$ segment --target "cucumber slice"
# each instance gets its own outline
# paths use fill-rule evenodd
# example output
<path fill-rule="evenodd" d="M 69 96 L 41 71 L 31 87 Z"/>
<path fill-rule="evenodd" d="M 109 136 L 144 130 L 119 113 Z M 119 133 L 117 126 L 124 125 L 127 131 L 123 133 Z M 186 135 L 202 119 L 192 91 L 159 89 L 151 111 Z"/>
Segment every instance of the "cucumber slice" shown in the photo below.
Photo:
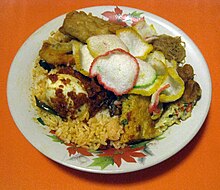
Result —
<path fill-rule="evenodd" d="M 155 69 L 148 63 L 142 60 L 138 59 L 137 59 L 140 68 L 138 78 L 135 86 L 133 87 L 136 88 L 141 88 L 146 87 L 152 84 L 153 84 L 157 77 L 157 74 Z"/>
<path fill-rule="evenodd" d="M 134 88 L 128 93 L 131 94 L 139 94 L 143 96 L 150 96 L 157 91 L 157 90 L 160 86 L 164 79 L 164 76 L 157 76 L 153 84 L 150 85 L 146 87 L 140 88 Z"/>

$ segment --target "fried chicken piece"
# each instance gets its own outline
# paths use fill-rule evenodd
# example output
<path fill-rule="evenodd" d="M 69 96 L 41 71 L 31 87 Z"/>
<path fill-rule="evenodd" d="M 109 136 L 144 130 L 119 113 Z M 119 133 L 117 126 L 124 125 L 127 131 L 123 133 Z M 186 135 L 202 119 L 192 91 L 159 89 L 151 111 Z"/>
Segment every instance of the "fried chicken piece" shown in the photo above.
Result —
<path fill-rule="evenodd" d="M 101 34 L 109 34 L 114 33 L 119 29 L 123 28 L 124 27 L 118 24 L 109 22 L 97 17 L 93 16 L 91 13 L 87 14 L 86 13 L 82 11 L 78 12 L 79 11 L 74 11 L 67 14 L 64 20 L 62 27 L 59 29 L 62 33 L 67 34 L 85 43 L 86 41 L 89 37 Z"/>
<path fill-rule="evenodd" d="M 45 41 L 40 51 L 39 52 L 40 57 L 45 61 L 50 64 L 57 65 L 62 65 L 60 64 L 69 65 L 74 63 L 74 58 L 72 54 L 72 42 L 66 43 L 58 43 L 52 44 L 46 41 Z"/>

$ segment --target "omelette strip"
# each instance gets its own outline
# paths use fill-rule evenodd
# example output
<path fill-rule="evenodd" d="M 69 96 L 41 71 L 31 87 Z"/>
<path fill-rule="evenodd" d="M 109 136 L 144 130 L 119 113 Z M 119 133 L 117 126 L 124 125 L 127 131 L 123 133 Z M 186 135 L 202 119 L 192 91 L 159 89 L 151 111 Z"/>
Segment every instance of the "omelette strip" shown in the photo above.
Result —
<path fill-rule="evenodd" d="M 86 13 L 82 11 L 78 12 L 79 11 L 75 11 L 68 13 L 65 18 L 62 26 L 59 30 L 63 33 L 72 36 L 73 38 L 77 38 L 79 40 L 84 43 L 86 43 L 86 41 L 89 37 L 102 34 L 111 34 L 117 32 L 115 31 L 124 27 L 121 25 L 109 22 L 94 16 L 91 13 L 87 14 Z"/>
<path fill-rule="evenodd" d="M 148 107 L 150 102 L 150 98 L 148 97 L 141 96 L 137 95 L 130 95 L 123 101 L 122 106 L 122 114 L 120 118 L 120 123 L 125 126 L 124 127 L 124 132 L 121 137 L 120 141 L 124 143 L 133 142 L 140 140 L 149 139 L 151 139 L 161 135 L 161 131 L 158 127 L 158 129 L 154 128 L 154 124 L 148 111 Z"/>

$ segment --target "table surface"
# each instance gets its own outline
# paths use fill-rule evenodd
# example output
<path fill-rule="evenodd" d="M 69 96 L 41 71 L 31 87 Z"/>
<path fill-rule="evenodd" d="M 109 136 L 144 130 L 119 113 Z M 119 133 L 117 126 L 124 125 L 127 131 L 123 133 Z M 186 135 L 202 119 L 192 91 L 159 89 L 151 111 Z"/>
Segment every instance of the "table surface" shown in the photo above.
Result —
<path fill-rule="evenodd" d="M 219 32 L 220 16 L 219 12 L 220 8 L 220 0 L 186 0 L 182 1 L 168 0 L 122 0 L 118 1 L 114 0 L 89 0 L 91 1 L 80 0 L 1 0 L 0 5 L 0 20 L 1 26 L 0 35 L 1 39 L 0 48 L 0 91 L 2 94 L 0 100 L 1 125 L 0 140 L 0 189 L 113 189 L 189 189 L 220 189 L 220 179 L 219 175 L 220 169 L 220 142 L 219 138 L 220 132 L 218 113 L 220 116 L 220 98 L 218 97 L 220 82 L 220 68 L 219 55 L 220 45 Z M 72 10 L 96 5 L 113 5 L 133 7 L 147 11 L 162 17 L 173 23 L 184 31 L 198 46 L 206 60 L 210 70 L 213 86 L 211 107 L 208 116 L 199 132 L 195 137 L 188 145 L 175 155 L 169 159 L 153 167 L 141 171 L 119 175 L 110 175 L 92 174 L 79 171 L 62 166 L 52 161 L 44 156 L 29 143 L 17 128 L 10 114 L 7 102 L 6 90 L 8 73 L 14 57 L 19 48 L 32 33 L 41 26 L 56 17 Z"/>

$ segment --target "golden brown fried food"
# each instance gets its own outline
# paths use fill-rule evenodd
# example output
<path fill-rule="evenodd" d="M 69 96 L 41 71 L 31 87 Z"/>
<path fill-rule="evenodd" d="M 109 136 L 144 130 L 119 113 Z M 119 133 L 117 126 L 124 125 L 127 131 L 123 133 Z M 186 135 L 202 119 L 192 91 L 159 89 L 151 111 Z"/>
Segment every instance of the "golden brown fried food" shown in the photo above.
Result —
<path fill-rule="evenodd" d="M 194 72 L 193 68 L 190 64 L 186 64 L 182 67 L 178 67 L 177 70 L 177 71 L 179 75 L 183 80 L 184 82 L 188 82 L 187 81 L 194 78 Z"/>
<path fill-rule="evenodd" d="M 109 22 L 94 16 L 91 13 L 87 14 L 86 13 L 82 11 L 78 12 L 79 11 L 75 11 L 68 13 L 65 18 L 62 26 L 60 29 L 60 31 L 73 37 L 85 43 L 88 38 L 95 35 L 104 34 L 109 34 L 114 33 L 119 29 L 124 28 L 121 25 Z"/>
<path fill-rule="evenodd" d="M 47 63 L 55 65 L 60 65 L 62 64 L 69 65 L 74 63 L 74 58 L 72 54 L 72 42 L 66 43 L 58 43 L 52 44 L 46 41 L 45 41 L 39 53 L 41 59 L 45 60 Z"/>
<path fill-rule="evenodd" d="M 50 43 L 54 43 L 53 44 L 58 42 L 62 43 L 66 43 L 71 41 L 72 39 L 72 37 L 68 35 L 66 35 L 62 33 L 58 30 L 58 32 L 57 30 L 54 34 L 53 32 L 50 37 L 49 37 L 47 41 Z"/>
<path fill-rule="evenodd" d="M 134 95 L 130 95 L 125 99 L 122 104 L 122 114 L 120 118 L 120 123 L 125 126 L 124 127 L 124 131 L 125 131 L 122 135 L 120 141 L 125 143 L 130 142 L 134 142 L 138 140 L 145 139 L 150 139 L 155 137 L 161 134 L 161 130 L 153 127 L 153 122 L 149 113 L 148 109 L 150 102 L 150 98 L 145 96 Z"/>
<path fill-rule="evenodd" d="M 202 91 L 201 90 L 200 86 L 197 82 L 193 80 L 194 76 L 194 72 L 193 68 L 190 64 L 186 64 L 181 67 L 178 67 L 177 70 L 178 73 L 181 78 L 182 78 L 185 83 L 185 90 L 183 95 L 181 99 L 183 102 L 187 103 L 191 103 L 200 99 Z"/>
<path fill-rule="evenodd" d="M 195 101 L 198 101 L 199 100 L 201 96 L 201 92 L 202 92 L 199 84 L 195 81 L 190 79 L 191 80 L 188 80 L 185 84 L 185 89 L 184 93 L 182 97 L 183 101 L 187 103 L 191 103 Z"/>

